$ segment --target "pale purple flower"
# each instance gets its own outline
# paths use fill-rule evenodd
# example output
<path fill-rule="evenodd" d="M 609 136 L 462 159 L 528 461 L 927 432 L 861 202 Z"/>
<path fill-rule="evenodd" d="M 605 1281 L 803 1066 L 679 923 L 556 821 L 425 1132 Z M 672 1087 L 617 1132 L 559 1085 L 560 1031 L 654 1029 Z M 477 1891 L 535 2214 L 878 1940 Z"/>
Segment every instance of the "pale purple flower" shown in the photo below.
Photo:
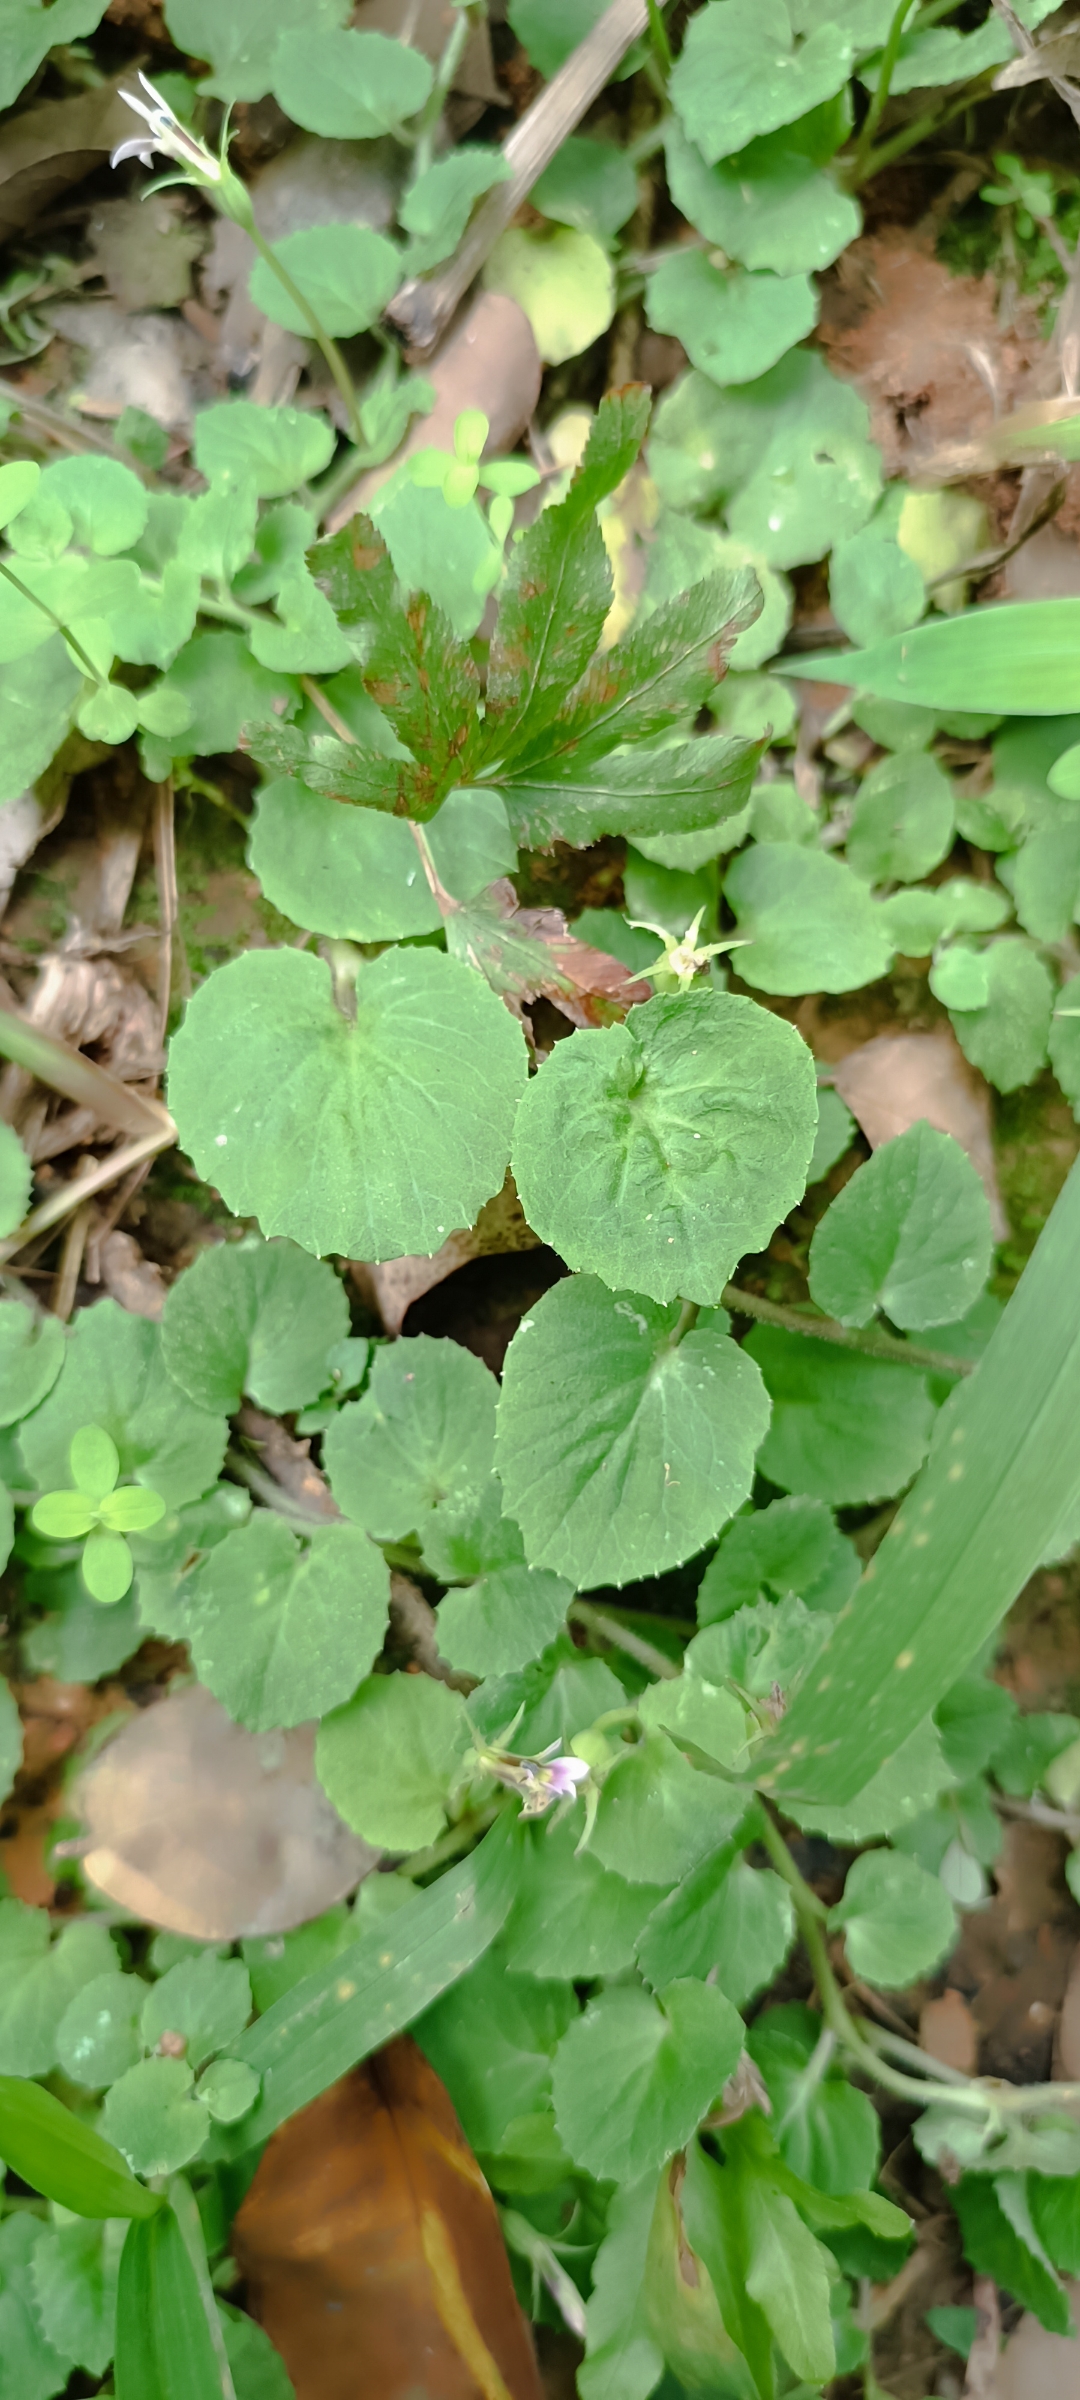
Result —
<path fill-rule="evenodd" d="M 507 1788 L 518 1792 L 523 1798 L 522 1816 L 529 1817 L 542 1815 L 555 1801 L 576 1799 L 578 1786 L 588 1778 L 590 1769 L 586 1762 L 572 1755 L 555 1755 L 560 1747 L 557 1741 L 535 1757 L 522 1757 L 504 1750 L 477 1746 L 477 1755 L 483 1767 Z"/>

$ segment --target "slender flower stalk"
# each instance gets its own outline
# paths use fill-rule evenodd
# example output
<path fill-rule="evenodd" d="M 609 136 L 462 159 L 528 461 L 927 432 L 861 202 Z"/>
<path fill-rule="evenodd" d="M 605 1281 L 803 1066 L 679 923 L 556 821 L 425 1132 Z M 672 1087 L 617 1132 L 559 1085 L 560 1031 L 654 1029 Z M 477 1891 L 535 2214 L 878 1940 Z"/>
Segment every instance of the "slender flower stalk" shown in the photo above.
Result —
<path fill-rule="evenodd" d="M 345 407 L 351 440 L 360 446 L 364 445 L 356 393 L 339 347 L 322 325 L 318 314 L 258 228 L 247 189 L 228 164 L 229 124 L 226 116 L 218 155 L 182 124 L 164 96 L 140 70 L 139 77 L 146 98 L 125 89 L 120 95 L 145 122 L 145 127 L 113 150 L 110 163 L 114 168 L 130 158 L 138 158 L 143 165 L 152 168 L 155 153 L 175 163 L 180 172 L 160 179 L 152 188 L 158 191 L 172 184 L 187 183 L 203 190 L 216 208 L 243 228 L 307 325 L 326 362 Z"/>

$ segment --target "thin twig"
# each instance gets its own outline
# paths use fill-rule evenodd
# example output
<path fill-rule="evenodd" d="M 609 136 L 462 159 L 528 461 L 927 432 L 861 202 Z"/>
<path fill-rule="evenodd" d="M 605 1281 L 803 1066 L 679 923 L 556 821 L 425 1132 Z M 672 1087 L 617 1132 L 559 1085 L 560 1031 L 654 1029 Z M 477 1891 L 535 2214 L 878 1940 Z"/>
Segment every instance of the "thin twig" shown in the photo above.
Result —
<path fill-rule="evenodd" d="M 992 6 L 1005 25 L 1018 53 L 1026 57 L 1038 51 L 1039 47 L 1010 4 L 1010 0 L 992 0 Z M 1080 126 L 1080 90 L 1066 79 L 1044 67 L 1043 77 L 1068 108 L 1078 126 Z"/>
<path fill-rule="evenodd" d="M 94 1109 L 96 1121 L 136 1136 L 152 1137 L 159 1148 L 175 1139 L 175 1127 L 162 1102 L 133 1089 L 73 1047 L 40 1029 L 20 1014 L 0 1005 L 0 1055 L 36 1077 L 38 1081 L 78 1104 Z"/>
<path fill-rule="evenodd" d="M 663 1679 L 675 1679 L 681 1674 L 681 1667 L 670 1660 L 660 1650 L 617 1620 L 587 1601 L 575 1599 L 568 1608 L 567 1617 L 608 1645 L 621 1650 L 655 1677 Z"/>
<path fill-rule="evenodd" d="M 956 1376 L 970 1376 L 978 1362 L 953 1356 L 897 1339 L 883 1332 L 863 1333 L 843 1326 L 828 1316 L 809 1317 L 796 1308 L 774 1303 L 733 1284 L 726 1285 L 721 1296 L 722 1305 L 733 1314 L 746 1316 L 803 1336 L 825 1340 L 870 1359 Z"/>
<path fill-rule="evenodd" d="M 154 811 L 153 838 L 160 924 L 157 990 L 159 1041 L 163 1044 L 167 1033 L 172 984 L 172 951 L 179 910 L 175 843 L 174 788 L 171 776 L 156 788 Z"/>
<path fill-rule="evenodd" d="M 480 204 L 453 257 L 428 278 L 412 278 L 401 287 L 385 312 L 387 319 L 405 339 L 412 357 L 424 357 L 434 346 L 497 241 L 548 164 L 607 82 L 634 40 L 647 28 L 647 0 L 612 0 L 609 7 L 514 128 L 503 147 L 503 156 L 512 168 L 511 177 L 495 186 Z"/>
<path fill-rule="evenodd" d="M 65 1235 L 50 1303 L 51 1313 L 65 1322 L 71 1317 L 93 1213 L 92 1202 L 84 1201 L 72 1217 Z"/>
<path fill-rule="evenodd" d="M 13 1234 L 0 1243 L 0 1264 L 5 1263 L 36 1238 L 61 1222 L 86 1199 L 108 1186 L 138 1163 L 171 1146 L 177 1135 L 170 1119 L 168 1131 L 161 1129 L 111 1153 L 85 1174 L 72 1179 L 30 1214 Z"/>

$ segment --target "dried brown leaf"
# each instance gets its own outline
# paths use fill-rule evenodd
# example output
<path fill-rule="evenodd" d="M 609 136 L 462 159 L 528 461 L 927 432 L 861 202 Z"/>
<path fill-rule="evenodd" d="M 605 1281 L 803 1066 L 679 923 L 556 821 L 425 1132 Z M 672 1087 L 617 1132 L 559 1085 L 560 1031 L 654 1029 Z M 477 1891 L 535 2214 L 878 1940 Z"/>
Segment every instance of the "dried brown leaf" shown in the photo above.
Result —
<path fill-rule="evenodd" d="M 882 1035 L 843 1056 L 833 1069 L 836 1088 L 855 1116 L 873 1149 L 922 1121 L 954 1137 L 970 1158 L 986 1189 L 996 1240 L 1006 1239 L 1009 1230 L 998 1185 L 991 1138 L 989 1093 L 983 1078 L 967 1063 L 950 1029 L 942 1026 L 930 1034 Z"/>
<path fill-rule="evenodd" d="M 90 1845 L 82 1860 L 88 1880 L 120 1905 L 155 1925 L 208 1942 L 283 1931 L 314 1917 L 349 1892 L 376 1863 L 379 1854 L 348 1832 L 313 1776 L 314 1729 L 309 1726 L 258 1735 L 236 1725 L 207 1690 L 193 1684 L 133 1718 L 84 1771 L 76 1787 L 75 1806 L 85 1822 Z"/>
<path fill-rule="evenodd" d="M 273 2136 L 234 2224 L 234 2245 L 253 2309 L 285 2361 L 299 2400 L 353 2400 L 360 2387 L 382 2400 L 541 2400 L 541 2387 L 527 2327 L 515 2296 L 494 2205 L 441 2082 L 410 2038 L 404 2035 L 300 2112 Z"/>
<path fill-rule="evenodd" d="M 115 85 L 108 83 L 65 99 L 49 102 L 8 118 L 0 133 L 0 241 L 33 221 L 60 194 L 95 169 L 109 150 L 130 134 L 131 114 Z"/>
<path fill-rule="evenodd" d="M 993 2380 L 986 2388 L 986 2400 L 1080 2400 L 1080 2345 L 1075 2336 L 1058 2336 L 1047 2331 L 1035 2317 L 1025 2313 L 998 2360 Z M 1080 2283 L 1065 2281 L 1065 2288 L 1075 2319 L 1080 2311 Z"/>
<path fill-rule="evenodd" d="M 652 997 L 652 986 L 633 977 L 621 962 L 575 938 L 558 908 L 519 908 L 512 884 L 500 879 L 466 907 L 451 903 L 447 919 L 448 947 L 483 973 L 516 1014 L 541 996 L 551 1000 L 576 1026 L 603 1026 L 623 1017 L 631 1006 Z"/>

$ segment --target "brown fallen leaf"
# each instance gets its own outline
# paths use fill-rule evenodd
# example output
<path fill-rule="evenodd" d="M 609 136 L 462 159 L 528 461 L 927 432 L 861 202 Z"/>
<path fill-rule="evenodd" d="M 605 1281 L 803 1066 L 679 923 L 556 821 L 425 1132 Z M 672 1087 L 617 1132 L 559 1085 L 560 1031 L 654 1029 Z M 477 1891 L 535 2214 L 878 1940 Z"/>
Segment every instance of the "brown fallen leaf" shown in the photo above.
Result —
<path fill-rule="evenodd" d="M 88 1846 L 81 1850 L 84 1873 L 97 1890 L 156 1926 L 208 1942 L 285 1931 L 314 1917 L 347 1894 L 376 1865 L 379 1854 L 349 1833 L 313 1777 L 314 1727 L 257 1735 L 235 1724 L 208 1691 L 194 1684 L 141 1712 L 105 1747 L 77 1781 L 72 1803 L 87 1827 Z"/>
<path fill-rule="evenodd" d="M 517 302 L 502 294 L 482 291 L 451 330 L 436 353 L 424 362 L 423 373 L 435 388 L 435 406 L 427 416 L 415 418 L 403 443 L 387 464 L 369 471 L 342 499 L 326 520 L 326 531 L 333 534 L 360 509 L 368 507 L 376 491 L 407 457 L 430 446 L 452 452 L 455 420 L 464 409 L 480 408 L 489 420 L 488 450 L 493 456 L 514 448 L 537 405 L 543 371 L 530 323 Z"/>
<path fill-rule="evenodd" d="M 1006 1239 L 1009 1229 L 998 1184 L 991 1140 L 989 1091 L 983 1079 L 965 1059 L 950 1029 L 943 1026 L 933 1032 L 880 1036 L 841 1057 L 832 1068 L 835 1087 L 856 1118 L 874 1150 L 921 1120 L 953 1136 L 971 1159 L 987 1192 L 995 1240 Z"/>
<path fill-rule="evenodd" d="M 949 1987 L 940 1997 L 928 2001 L 921 2011 L 919 2023 L 919 2043 L 928 2055 L 944 2065 L 969 2075 L 976 2072 L 978 2045 L 977 2029 L 966 2002 L 959 1991 Z"/>
<path fill-rule="evenodd" d="M 968 2357 L 964 2388 L 964 2400 L 993 2400 L 1001 2337 L 1001 2315 L 997 2288 L 991 2276 L 975 2275 L 972 2293 L 977 2322 L 976 2334 Z"/>
<path fill-rule="evenodd" d="M 131 132 L 131 113 L 114 83 L 107 83 L 76 95 L 34 107 L 7 119 L 0 133 L 0 241 L 43 214 L 53 200 L 100 165 L 103 156 Z"/>
<path fill-rule="evenodd" d="M 1033 2315 L 1025 2314 L 998 2359 L 994 2376 L 986 2391 L 986 2400 L 1080 2400 L 1080 2343 L 1075 2336 L 1061 2336 L 1048 2332 Z M 1080 2318 L 1080 2283 L 1066 2279 L 1064 2287 L 1075 2319 Z"/>
<path fill-rule="evenodd" d="M 442 2084 L 411 2038 L 403 2035 L 292 2118 L 272 2137 L 235 2222 L 232 2238 L 252 2309 L 284 2359 L 299 2400 L 354 2400 L 360 2388 L 379 2400 L 543 2400 L 527 2324 L 517 2303 L 493 2200 Z"/>

